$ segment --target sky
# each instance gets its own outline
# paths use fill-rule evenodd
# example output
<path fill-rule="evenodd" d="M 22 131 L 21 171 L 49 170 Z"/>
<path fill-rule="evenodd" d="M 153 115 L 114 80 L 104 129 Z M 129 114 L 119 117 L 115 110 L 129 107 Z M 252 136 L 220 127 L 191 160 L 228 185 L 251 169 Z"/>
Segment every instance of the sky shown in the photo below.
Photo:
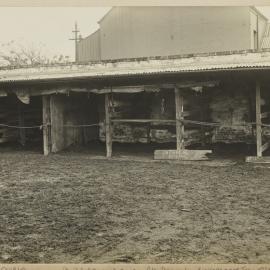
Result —
<path fill-rule="evenodd" d="M 24 7 L 20 8 L 4 7 L 0 7 L 0 50 L 7 48 L 6 44 L 13 40 L 23 46 L 41 47 L 43 52 L 51 56 L 63 54 L 74 58 L 75 51 L 74 46 L 74 41 L 68 40 L 74 37 L 72 31 L 76 20 L 82 37 L 86 37 L 97 29 L 98 29 L 98 22 L 110 9 L 110 7 L 85 7 L 81 8 L 73 7 L 61 7 L 53 8 L 49 7 L 35 8 Z"/>
<path fill-rule="evenodd" d="M 44 7 L 38 8 L 20 7 L 0 7 L 0 51 L 7 48 L 10 41 L 14 41 L 13 43 L 21 44 L 23 46 L 42 47 L 42 51 L 47 55 L 51 56 L 60 54 L 67 55 L 72 59 L 74 59 L 74 42 L 68 39 L 73 37 L 72 30 L 73 30 L 75 21 L 77 21 L 81 36 L 86 37 L 97 29 L 98 29 L 98 22 L 110 9 L 110 7 Z M 270 6 L 266 7 L 257 7 L 270 21 Z"/>

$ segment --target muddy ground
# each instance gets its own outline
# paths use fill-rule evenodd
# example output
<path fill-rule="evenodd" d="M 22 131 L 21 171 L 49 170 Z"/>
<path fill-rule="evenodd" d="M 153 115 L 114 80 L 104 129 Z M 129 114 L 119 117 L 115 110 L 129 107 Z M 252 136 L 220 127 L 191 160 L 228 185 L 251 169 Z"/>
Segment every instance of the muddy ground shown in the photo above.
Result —
<path fill-rule="evenodd" d="M 270 263 L 270 167 L 246 164 L 240 160 L 233 162 L 212 162 L 174 163 L 118 159 L 107 160 L 99 157 L 95 158 L 83 152 L 54 154 L 44 158 L 39 152 L 15 150 L 0 152 L 0 262 L 5 263 L 130 263 Z"/>

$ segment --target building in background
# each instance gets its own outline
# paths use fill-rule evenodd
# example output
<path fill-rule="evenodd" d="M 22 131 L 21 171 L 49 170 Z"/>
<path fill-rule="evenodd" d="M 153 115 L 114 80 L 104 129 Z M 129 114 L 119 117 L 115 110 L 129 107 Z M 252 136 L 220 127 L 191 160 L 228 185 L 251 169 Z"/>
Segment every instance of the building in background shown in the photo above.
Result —
<path fill-rule="evenodd" d="M 267 38 L 269 30 L 267 18 L 254 7 L 113 7 L 99 22 L 100 28 L 96 32 L 81 40 L 78 45 L 78 58 L 79 62 L 84 62 L 104 60 L 132 58 L 189 54 L 256 49 L 268 46 Z"/>
<path fill-rule="evenodd" d="M 90 143 L 96 147 L 100 144 L 106 146 L 106 157 L 112 157 L 112 142 L 128 144 L 145 144 L 155 148 L 154 157 L 158 159 L 197 159 L 202 153 L 200 149 L 194 150 L 198 145 L 208 153 L 217 144 L 256 144 L 258 158 L 270 147 L 270 94 L 269 89 L 270 49 L 260 50 L 268 46 L 270 29 L 266 18 L 253 7 L 118 7 L 112 9 L 100 22 L 100 28 L 93 34 L 79 42 L 77 51 L 80 62 L 91 63 L 82 65 L 71 63 L 67 66 L 13 68 L 0 70 L 0 103 L 3 127 L 0 131 L 0 142 L 20 142 L 24 145 L 35 140 L 43 143 L 44 154 L 60 151 L 73 145 L 81 145 Z M 23 126 L 34 126 L 37 132 L 24 131 Z M 6 133 L 16 127 L 18 132 Z M 74 34 L 78 33 L 75 26 Z"/>

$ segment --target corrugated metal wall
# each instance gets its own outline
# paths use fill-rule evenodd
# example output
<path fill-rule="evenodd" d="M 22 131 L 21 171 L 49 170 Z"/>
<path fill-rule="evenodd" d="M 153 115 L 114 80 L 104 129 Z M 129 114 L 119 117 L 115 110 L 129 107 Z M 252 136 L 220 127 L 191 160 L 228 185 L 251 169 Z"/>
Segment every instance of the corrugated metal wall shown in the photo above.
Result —
<path fill-rule="evenodd" d="M 81 62 L 97 61 L 101 60 L 101 56 L 100 51 L 101 48 L 100 43 L 100 30 L 97 30 L 96 32 L 78 42 L 78 61 Z"/>
<path fill-rule="evenodd" d="M 265 33 L 267 25 L 267 21 L 261 16 L 258 14 L 257 14 L 256 10 L 250 9 L 250 43 L 251 49 L 257 49 L 260 44 L 262 44 L 263 37 Z M 256 42 L 255 38 L 259 39 Z M 253 33 L 256 32 L 256 35 Z"/>
<path fill-rule="evenodd" d="M 79 61 L 84 62 L 102 60 L 130 58 L 157 56 L 180 55 L 182 54 L 216 52 L 251 49 L 254 45 L 254 40 L 252 43 L 253 26 L 254 26 L 252 14 L 257 14 L 256 10 L 249 7 L 237 7 L 232 7 L 115 7 L 108 12 L 100 22 L 100 30 L 86 38 L 79 43 Z M 259 28 L 258 33 L 260 40 L 265 30 L 266 22 L 262 16 L 259 16 L 258 24 Z"/>
<path fill-rule="evenodd" d="M 250 22 L 249 7 L 116 7 L 100 22 L 101 56 L 103 60 L 111 59 L 154 56 L 162 56 L 193 53 L 213 52 L 235 50 L 250 49 L 250 32 L 249 28 Z"/>
<path fill-rule="evenodd" d="M 268 23 L 266 27 L 266 28 L 263 38 L 261 46 L 262 49 L 269 48 L 270 48 L 270 23 Z"/>

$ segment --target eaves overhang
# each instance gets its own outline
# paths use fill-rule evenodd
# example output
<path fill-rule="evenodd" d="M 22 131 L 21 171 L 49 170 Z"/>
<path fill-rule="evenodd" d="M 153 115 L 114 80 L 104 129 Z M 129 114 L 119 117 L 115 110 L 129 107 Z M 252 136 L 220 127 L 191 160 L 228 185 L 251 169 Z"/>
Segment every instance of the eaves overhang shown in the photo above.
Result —
<path fill-rule="evenodd" d="M 71 80 L 104 79 L 134 76 L 138 77 L 143 76 L 148 76 L 172 74 L 198 73 L 209 72 L 251 70 L 266 70 L 270 69 L 270 49 L 258 52 L 254 51 L 248 51 L 226 52 L 205 54 L 189 55 L 182 55 L 166 57 L 136 58 L 138 59 L 123 59 L 83 64 L 75 64 L 48 66 L 13 68 L 4 68 L 0 69 L 0 83 L 11 83 L 32 81 Z"/>

